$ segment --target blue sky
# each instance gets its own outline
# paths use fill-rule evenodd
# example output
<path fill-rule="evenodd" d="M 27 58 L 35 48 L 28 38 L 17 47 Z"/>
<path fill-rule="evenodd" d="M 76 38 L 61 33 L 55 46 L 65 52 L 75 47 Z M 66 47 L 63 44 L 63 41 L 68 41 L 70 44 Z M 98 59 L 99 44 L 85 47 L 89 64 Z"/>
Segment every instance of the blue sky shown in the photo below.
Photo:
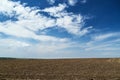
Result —
<path fill-rule="evenodd" d="M 116 57 L 120 57 L 120 5 L 120 1 L 118 0 L 64 0 L 2 0 L 0 4 L 0 57 L 7 57 L 28 58 L 89 58 Z"/>

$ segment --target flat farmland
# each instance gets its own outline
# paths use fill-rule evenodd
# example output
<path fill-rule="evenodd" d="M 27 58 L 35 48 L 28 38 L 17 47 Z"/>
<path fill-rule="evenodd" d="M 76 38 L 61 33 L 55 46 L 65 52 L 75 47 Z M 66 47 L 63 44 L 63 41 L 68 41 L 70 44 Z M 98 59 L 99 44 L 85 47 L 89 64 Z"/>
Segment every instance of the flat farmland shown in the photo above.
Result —
<path fill-rule="evenodd" d="M 96 58 L 92 59 L 1 59 L 0 62 L 0 80 L 120 80 L 120 60 L 119 58 L 113 59 L 114 58 L 99 59 Z"/>

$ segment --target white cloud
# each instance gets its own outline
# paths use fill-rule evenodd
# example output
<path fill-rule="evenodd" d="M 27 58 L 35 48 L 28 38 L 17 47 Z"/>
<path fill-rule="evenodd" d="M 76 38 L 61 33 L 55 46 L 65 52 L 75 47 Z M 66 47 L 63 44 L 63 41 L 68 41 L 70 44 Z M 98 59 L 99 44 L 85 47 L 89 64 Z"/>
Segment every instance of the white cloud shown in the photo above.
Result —
<path fill-rule="evenodd" d="M 67 9 L 67 5 L 65 4 L 58 4 L 58 6 L 55 6 L 43 9 L 42 11 L 50 13 L 51 16 L 57 16 L 55 15 L 59 14 L 65 10 L 66 7 Z"/>
<path fill-rule="evenodd" d="M 30 46 L 30 44 L 25 42 L 20 41 L 12 39 L 0 39 L 0 44 L 1 42 L 0 47 L 12 48 L 10 47 L 14 48 L 21 47 L 26 47 Z"/>
<path fill-rule="evenodd" d="M 2 0 L 0 3 L 1 7 L 0 5 L 0 12 L 6 13 L 6 11 L 11 14 L 12 14 L 12 11 L 10 11 L 14 8 L 12 7 L 16 5 L 17 4 L 7 0 Z"/>
<path fill-rule="evenodd" d="M 99 35 L 93 37 L 93 39 L 99 41 L 100 40 L 104 40 L 112 37 L 116 37 L 119 36 L 120 33 L 118 32 L 119 33 L 115 32 L 117 33 L 110 33 Z"/>
<path fill-rule="evenodd" d="M 23 4 L 22 6 L 19 2 L 14 2 L 6 0 L 5 1 L 3 0 L 0 12 L 5 13 L 10 16 L 14 15 L 11 13 L 15 12 L 14 16 L 15 15 L 20 15 L 16 18 L 18 18 L 18 21 L 14 21 L 14 22 L 9 20 L 9 21 L 4 22 L 0 22 L 0 32 L 2 32 L 8 35 L 17 36 L 15 37 L 31 38 L 36 39 L 42 41 L 65 41 L 65 39 L 62 39 L 51 36 L 43 35 L 37 35 L 33 32 L 36 31 L 41 30 L 46 28 L 55 26 L 55 20 L 47 17 L 45 16 L 40 15 L 42 14 L 37 14 L 37 13 L 39 10 L 33 8 L 27 7 L 26 8 Z M 8 6 L 7 8 L 4 6 Z"/>
<path fill-rule="evenodd" d="M 7 53 L 5 50 L 8 47 L 12 48 L 10 53 L 17 53 L 20 48 L 21 51 L 19 52 L 30 53 L 56 53 L 61 50 L 63 50 L 64 53 L 64 49 L 74 47 L 79 47 L 80 43 L 77 45 L 74 43 L 70 42 L 70 40 L 66 38 L 59 38 L 59 36 L 57 37 L 45 35 L 38 35 L 34 32 L 41 30 L 42 30 L 53 27 L 59 27 L 63 28 L 70 34 L 76 35 L 79 36 L 83 36 L 90 32 L 92 27 L 91 26 L 89 27 L 84 28 L 84 18 L 83 16 L 79 14 L 75 14 L 71 12 L 67 12 L 66 8 L 69 6 L 66 4 L 60 4 L 57 6 L 50 7 L 43 9 L 38 9 L 34 7 L 25 6 L 19 2 L 15 2 L 8 0 L 2 0 L 2 1 L 0 4 L 0 12 L 8 16 L 14 16 L 18 19 L 16 21 L 8 20 L 4 22 L 0 22 L 0 32 L 1 32 L 7 35 L 14 36 L 18 38 L 27 38 L 32 39 L 39 40 L 39 43 L 37 44 L 28 43 L 23 41 L 16 40 L 15 38 L 9 39 L 4 39 L 0 40 L 0 51 Z M 41 13 L 41 12 L 45 12 L 47 13 L 54 18 L 49 17 L 42 14 Z M 72 6 L 76 4 L 77 0 L 76 2 L 72 0 L 73 1 L 69 2 Z M 68 52 L 70 52 L 69 50 Z"/>
<path fill-rule="evenodd" d="M 56 24 L 61 27 L 65 28 L 68 32 L 75 35 L 82 36 L 86 34 L 90 31 L 89 29 L 93 27 L 89 27 L 81 29 L 83 26 L 82 22 L 83 20 L 82 16 L 80 15 L 67 15 L 65 16 L 57 19 L 57 20 Z M 74 21 L 73 22 L 73 20 L 74 20 Z"/>
<path fill-rule="evenodd" d="M 119 45 L 120 47 L 119 41 L 120 43 L 120 39 L 119 32 L 116 32 L 112 33 L 108 33 L 100 35 L 97 34 L 96 36 L 92 37 L 93 39 L 85 44 L 83 45 L 85 45 L 84 48 L 85 50 L 90 51 L 108 51 L 106 52 L 115 51 L 119 51 L 120 50 L 119 47 L 120 49 Z M 108 39 L 110 40 L 105 40 Z"/>
<path fill-rule="evenodd" d="M 55 3 L 55 0 L 46 0 L 50 3 L 48 4 L 52 4 L 51 5 Z"/>
<path fill-rule="evenodd" d="M 7 57 L 10 53 L 10 56 L 21 57 L 22 54 L 22 57 L 27 57 L 25 56 L 30 57 L 35 57 L 33 56 L 38 57 L 39 57 L 46 54 L 49 55 L 59 54 L 57 53 L 61 54 L 60 51 L 62 51 L 66 54 L 64 51 L 64 49 L 72 47 L 74 45 L 70 42 L 49 42 L 41 41 L 40 43 L 34 44 L 30 43 L 17 40 L 11 39 L 0 39 L 0 44 L 1 42 L 0 47 L 0 51 L 1 51 L 0 55 L 7 55 Z M 5 54 L 2 54 L 3 53 Z"/>
<path fill-rule="evenodd" d="M 110 40 L 112 41 L 100 42 L 96 41 L 90 42 L 88 42 L 85 48 L 86 51 L 108 51 L 106 52 L 115 51 L 119 51 L 120 49 L 119 48 L 120 44 L 118 44 L 119 42 L 115 40 Z"/>
<path fill-rule="evenodd" d="M 83 4 L 87 2 L 87 0 L 68 0 L 68 4 L 72 6 L 74 6 L 79 2 L 83 3 Z"/>
<path fill-rule="evenodd" d="M 88 28 L 81 30 L 81 29 L 83 26 L 83 16 L 79 15 L 81 14 L 76 15 L 72 13 L 69 13 L 64 9 L 68 7 L 67 6 L 66 4 L 60 4 L 57 6 L 52 7 L 43 9 L 44 10 L 37 9 L 33 7 L 31 7 L 25 6 L 20 4 L 20 2 L 14 2 L 6 0 L 4 2 L 3 0 L 2 10 L 0 12 L 5 13 L 10 16 L 15 15 L 20 15 L 16 18 L 19 20 L 14 22 L 10 21 L 12 22 L 9 21 L 4 23 L 0 23 L 1 24 L 0 26 L 6 26 L 6 29 L 5 27 L 1 27 L 1 30 L 0 31 L 3 32 L 3 29 L 5 33 L 9 32 L 9 34 L 10 34 L 22 37 L 24 36 L 24 38 L 26 33 L 26 35 L 31 34 L 33 36 L 37 36 L 31 31 L 36 31 L 45 29 L 50 27 L 54 27 L 55 26 L 64 28 L 67 31 L 72 34 L 78 35 L 82 36 L 80 35 L 86 35 L 84 34 L 88 33 Z M 57 17 L 56 19 L 50 18 L 39 13 L 37 12 L 41 11 L 39 12 L 43 11 L 49 13 L 51 16 L 56 17 Z M 12 32 L 11 30 L 16 30 Z M 19 32 L 21 32 L 22 30 L 23 34 Z M 7 8 L 4 6 L 8 6 Z M 14 15 L 13 13 L 14 11 Z M 38 39 L 38 36 L 37 37 Z"/>
<path fill-rule="evenodd" d="M 69 5 L 74 6 L 78 1 L 79 0 L 68 0 Z"/>
<path fill-rule="evenodd" d="M 76 35 L 82 36 L 88 33 L 89 33 L 90 30 L 89 29 L 93 27 L 91 27 L 83 28 L 84 24 L 84 20 L 83 16 L 79 14 L 77 15 L 78 14 L 69 13 L 64 9 L 67 8 L 66 4 L 59 4 L 58 6 L 54 7 L 46 8 L 41 11 L 48 12 L 51 16 L 56 17 L 56 26 L 62 27 L 63 28 L 67 30 L 68 32 L 68 33 Z"/>
<path fill-rule="evenodd" d="M 13 36 L 27 38 L 31 38 L 42 41 L 66 41 L 66 39 L 62 39 L 50 36 L 44 35 L 37 35 L 33 32 L 25 28 L 25 27 L 13 22 L 7 21 L 9 22 L 1 23 L 0 26 L 0 32 L 2 32 L 8 35 L 12 35 Z M 3 28 L 3 26 L 4 26 L 4 27 Z"/>
<path fill-rule="evenodd" d="M 42 42 L 41 44 L 37 44 L 33 46 L 32 46 L 28 49 L 33 50 L 35 50 L 36 53 L 54 53 L 58 51 L 63 50 L 67 48 L 71 47 L 72 44 L 70 42 L 64 43 L 66 42 L 58 42 L 60 43 L 56 42 L 50 42 L 52 43 L 47 42 L 49 43 Z M 49 44 L 49 45 L 48 46 L 48 44 Z"/>

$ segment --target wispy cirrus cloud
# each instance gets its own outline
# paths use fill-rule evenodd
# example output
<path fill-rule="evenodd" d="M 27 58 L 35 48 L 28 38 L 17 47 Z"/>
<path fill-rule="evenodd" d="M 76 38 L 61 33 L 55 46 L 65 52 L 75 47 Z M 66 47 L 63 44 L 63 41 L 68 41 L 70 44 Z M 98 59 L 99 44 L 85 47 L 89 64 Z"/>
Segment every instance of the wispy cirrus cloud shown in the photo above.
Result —
<path fill-rule="evenodd" d="M 99 35 L 98 33 L 96 36 L 92 36 L 92 40 L 86 43 L 86 47 L 85 50 L 92 51 L 108 51 L 106 52 L 115 51 L 119 51 L 120 46 L 119 48 L 120 45 L 119 42 L 120 44 L 120 39 L 119 32 L 110 32 L 112 33 L 108 33 L 104 34 L 106 33 Z"/>
<path fill-rule="evenodd" d="M 118 32 L 113 32 L 115 33 L 110 33 L 98 35 L 94 36 L 93 39 L 98 41 L 107 39 L 113 37 L 120 37 L 119 35 L 120 33 Z"/>

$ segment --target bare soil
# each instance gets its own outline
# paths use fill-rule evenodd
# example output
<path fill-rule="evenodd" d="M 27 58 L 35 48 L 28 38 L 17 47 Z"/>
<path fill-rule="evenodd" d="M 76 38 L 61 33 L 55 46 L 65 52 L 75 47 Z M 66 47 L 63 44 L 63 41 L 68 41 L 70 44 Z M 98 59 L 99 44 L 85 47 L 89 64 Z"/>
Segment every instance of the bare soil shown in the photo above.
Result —
<path fill-rule="evenodd" d="M 106 59 L 42 59 L 38 60 L 32 59 L 1 59 L 0 62 L 0 80 L 120 80 L 120 60 L 119 58 L 113 59 L 108 58 Z"/>

